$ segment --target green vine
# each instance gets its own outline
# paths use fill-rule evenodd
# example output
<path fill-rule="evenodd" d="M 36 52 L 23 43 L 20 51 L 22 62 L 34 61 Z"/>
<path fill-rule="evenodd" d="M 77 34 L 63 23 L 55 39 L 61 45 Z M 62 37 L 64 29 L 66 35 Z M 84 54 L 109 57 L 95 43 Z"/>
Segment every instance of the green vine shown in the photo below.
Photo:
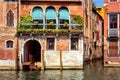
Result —
<path fill-rule="evenodd" d="M 85 28 L 84 27 L 84 18 L 82 16 L 78 15 L 72 15 L 73 20 L 72 18 L 72 23 L 79 24 L 81 24 L 81 29 Z"/>
<path fill-rule="evenodd" d="M 27 28 L 33 26 L 31 25 L 33 22 L 32 17 L 30 15 L 26 14 L 25 15 L 21 15 L 20 18 L 20 27 L 26 27 Z"/>
<path fill-rule="evenodd" d="M 65 21 L 63 25 L 64 29 L 68 29 L 68 23 Z"/>

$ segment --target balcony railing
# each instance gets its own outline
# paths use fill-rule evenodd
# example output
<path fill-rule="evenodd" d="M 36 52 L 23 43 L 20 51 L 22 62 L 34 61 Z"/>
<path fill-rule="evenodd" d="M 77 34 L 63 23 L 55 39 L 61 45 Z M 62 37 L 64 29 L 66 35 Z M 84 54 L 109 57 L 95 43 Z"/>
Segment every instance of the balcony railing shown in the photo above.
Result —
<path fill-rule="evenodd" d="M 22 24 L 18 27 L 17 31 L 16 36 L 20 36 L 22 34 L 20 33 L 25 34 L 44 34 L 45 33 L 50 34 L 48 33 L 57 34 L 70 34 L 68 33 L 73 34 L 83 34 L 83 30 L 79 28 L 82 26 L 79 24 L 68 24 L 68 29 L 64 28 L 66 29 L 62 28 L 58 28 L 61 27 L 60 25 L 64 26 L 62 25 L 64 24 L 55 24 L 54 27 L 56 28 L 49 28 L 51 27 L 47 28 L 48 26 L 48 24 L 36 24 L 30 23 L 28 24 Z M 71 27 L 75 27 L 80 29 L 75 29 Z"/>
<path fill-rule="evenodd" d="M 29 29 L 27 28 L 38 29 L 43 29 L 45 27 L 47 29 L 56 29 L 58 26 L 58 29 L 69 29 L 70 26 L 71 29 L 75 29 L 71 27 L 77 27 L 75 28 L 80 29 L 81 28 L 81 24 L 69 24 L 66 26 L 63 25 L 65 24 L 55 24 L 52 26 L 51 26 L 47 24 L 41 24 L 43 23 L 39 24 L 29 23 L 25 23 L 20 25 L 20 30 L 22 28 Z"/>
<path fill-rule="evenodd" d="M 118 37 L 118 33 L 119 29 L 109 29 L 108 33 L 109 35 L 109 37 Z"/>
<path fill-rule="evenodd" d="M 61 1 L 66 2 L 64 1 L 71 2 L 79 2 L 83 0 L 20 0 L 23 1 L 58 1 L 56 2 Z"/>

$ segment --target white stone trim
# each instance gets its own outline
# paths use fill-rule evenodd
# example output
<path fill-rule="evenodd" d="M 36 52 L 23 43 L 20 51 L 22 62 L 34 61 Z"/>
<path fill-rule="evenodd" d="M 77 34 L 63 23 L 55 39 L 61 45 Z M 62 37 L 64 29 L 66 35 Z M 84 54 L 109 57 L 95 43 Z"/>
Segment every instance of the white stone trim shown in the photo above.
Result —
<path fill-rule="evenodd" d="M 15 26 L 15 13 L 10 7 L 10 10 L 9 8 L 7 12 L 6 10 L 5 17 L 5 27 L 10 28 L 15 28 L 16 24 Z M 13 27 L 12 25 L 11 27 L 7 26 L 7 13 L 11 10 L 12 11 L 14 15 L 13 14 L 14 19 L 13 23 L 14 21 L 14 23 Z"/>
<path fill-rule="evenodd" d="M 10 39 L 7 39 L 6 41 L 5 39 L 5 48 L 8 49 L 14 49 L 15 43 L 14 44 L 14 40 Z M 13 47 L 11 48 L 7 48 L 7 44 L 6 46 L 7 41 L 12 41 L 13 43 Z"/>
<path fill-rule="evenodd" d="M 46 48 L 45 50 L 48 51 L 56 51 L 56 47 L 57 39 L 55 36 L 47 36 L 45 40 L 46 40 L 46 45 L 45 49 Z M 46 46 L 47 47 L 47 38 L 54 38 L 54 50 L 47 50 L 47 49 Z"/>
<path fill-rule="evenodd" d="M 108 3 L 117 3 L 119 1 L 117 0 L 116 2 L 112 2 L 109 0 L 108 1 Z"/>

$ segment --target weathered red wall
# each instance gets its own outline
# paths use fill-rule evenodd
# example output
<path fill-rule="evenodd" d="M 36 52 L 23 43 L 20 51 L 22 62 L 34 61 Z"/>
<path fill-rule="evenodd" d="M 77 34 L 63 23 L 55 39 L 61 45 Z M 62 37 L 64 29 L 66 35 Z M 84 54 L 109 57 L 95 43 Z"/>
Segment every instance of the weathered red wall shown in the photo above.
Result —
<path fill-rule="evenodd" d="M 116 0 L 119 1 L 117 3 L 109 3 L 109 0 L 104 0 L 104 4 L 105 6 L 104 6 L 104 62 L 108 62 L 108 61 L 111 61 L 114 62 L 115 61 L 115 62 L 118 62 L 118 61 L 120 62 L 120 60 L 118 56 L 117 58 L 110 58 L 110 57 L 108 57 L 108 47 L 109 47 L 109 41 L 107 41 L 107 38 L 108 38 L 108 26 L 110 25 L 108 24 L 108 14 L 109 12 L 113 12 L 114 13 L 114 12 L 120 12 L 120 3 L 119 2 L 120 2 L 120 0 Z M 120 25 L 120 20 L 119 20 L 119 25 Z M 120 16 L 120 15 L 119 16 Z M 119 18 L 120 19 L 120 18 Z"/>
<path fill-rule="evenodd" d="M 39 6 L 45 11 L 47 7 L 52 6 L 56 9 L 57 12 L 61 6 L 62 8 L 64 6 L 68 8 L 70 12 L 70 15 L 79 15 L 83 16 L 83 4 L 78 2 L 77 3 L 71 2 L 30 2 L 32 3 L 28 2 L 30 3 L 21 3 L 21 14 L 30 14 L 32 10 L 35 6 Z"/>

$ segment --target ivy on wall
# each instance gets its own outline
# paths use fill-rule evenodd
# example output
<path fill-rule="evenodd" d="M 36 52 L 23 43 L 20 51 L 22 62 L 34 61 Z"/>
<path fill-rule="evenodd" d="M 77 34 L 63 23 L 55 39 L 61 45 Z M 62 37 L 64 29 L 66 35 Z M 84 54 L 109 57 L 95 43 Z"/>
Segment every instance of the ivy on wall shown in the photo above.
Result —
<path fill-rule="evenodd" d="M 82 30 L 84 27 L 84 18 L 82 16 L 78 15 L 72 15 L 71 23 L 77 24 L 81 24 Z"/>
<path fill-rule="evenodd" d="M 20 18 L 20 22 L 23 23 L 32 23 L 33 21 L 31 16 L 27 14 L 25 15 L 21 15 Z"/>

